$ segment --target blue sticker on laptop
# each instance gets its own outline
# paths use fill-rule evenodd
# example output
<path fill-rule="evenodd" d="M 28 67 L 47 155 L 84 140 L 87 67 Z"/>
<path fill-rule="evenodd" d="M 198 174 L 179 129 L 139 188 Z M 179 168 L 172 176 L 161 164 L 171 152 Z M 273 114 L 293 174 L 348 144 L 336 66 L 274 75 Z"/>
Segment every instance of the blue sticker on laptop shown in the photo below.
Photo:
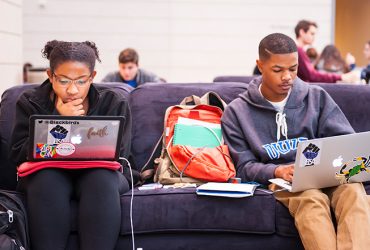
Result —
<path fill-rule="evenodd" d="M 303 167 L 308 167 L 317 165 L 320 163 L 321 153 L 320 154 L 321 148 L 321 144 L 320 142 L 316 142 L 314 143 L 310 142 L 308 145 L 304 145 L 303 144 L 304 148 L 302 152 L 303 157 L 301 157 L 300 165 L 298 166 Z"/>
<path fill-rule="evenodd" d="M 49 131 L 47 139 L 48 144 L 57 144 L 61 143 L 70 142 L 70 136 L 71 126 L 70 124 L 56 125 L 52 124 L 48 124 L 48 131 Z"/>

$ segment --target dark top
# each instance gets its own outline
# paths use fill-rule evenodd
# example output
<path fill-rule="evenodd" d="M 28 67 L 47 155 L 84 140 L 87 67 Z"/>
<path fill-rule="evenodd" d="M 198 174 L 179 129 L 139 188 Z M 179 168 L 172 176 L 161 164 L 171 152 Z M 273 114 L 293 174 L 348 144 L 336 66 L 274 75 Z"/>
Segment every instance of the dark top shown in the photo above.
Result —
<path fill-rule="evenodd" d="M 120 71 L 115 71 L 108 74 L 100 81 L 103 82 L 122 82 L 128 84 L 133 87 L 136 87 L 148 82 L 162 82 L 160 78 L 153 73 L 140 68 L 139 68 L 137 73 L 135 77 L 132 81 L 135 81 L 133 82 L 129 81 L 125 81 L 121 76 L 119 72 Z"/>
<path fill-rule="evenodd" d="M 11 156 L 14 162 L 18 165 L 26 161 L 29 148 L 29 117 L 34 114 L 45 115 L 57 115 L 59 114 L 55 108 L 54 102 L 50 99 L 50 94 L 53 90 L 50 82 L 47 79 L 43 84 L 36 88 L 25 91 L 19 98 L 16 105 L 16 119 L 11 141 Z M 125 116 L 125 121 L 123 131 L 123 135 L 120 153 L 120 156 L 128 158 L 130 153 L 131 135 L 131 128 L 132 126 L 130 108 L 127 100 L 117 93 L 104 86 L 97 87 L 92 83 L 88 93 L 89 105 L 88 116 Z"/>

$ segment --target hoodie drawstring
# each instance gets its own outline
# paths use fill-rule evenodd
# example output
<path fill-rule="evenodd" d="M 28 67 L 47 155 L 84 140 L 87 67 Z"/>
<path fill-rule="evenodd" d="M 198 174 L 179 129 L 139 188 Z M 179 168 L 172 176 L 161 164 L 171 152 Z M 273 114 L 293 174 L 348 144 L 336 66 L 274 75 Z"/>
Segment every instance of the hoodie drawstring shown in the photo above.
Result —
<path fill-rule="evenodd" d="M 286 119 L 286 114 L 285 114 L 281 112 L 277 112 L 276 115 L 277 133 L 277 141 L 281 140 L 280 139 L 280 135 L 282 134 L 287 139 L 288 139 L 287 134 L 288 131 Z"/>

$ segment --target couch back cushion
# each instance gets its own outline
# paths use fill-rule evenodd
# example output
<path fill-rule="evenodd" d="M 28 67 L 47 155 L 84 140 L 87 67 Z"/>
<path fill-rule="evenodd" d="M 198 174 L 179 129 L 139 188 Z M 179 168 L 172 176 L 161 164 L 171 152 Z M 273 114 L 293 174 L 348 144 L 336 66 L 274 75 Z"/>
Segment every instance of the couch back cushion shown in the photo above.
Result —
<path fill-rule="evenodd" d="M 39 84 L 24 84 L 9 88 L 3 93 L 0 106 L 0 129 L 1 149 L 1 153 L 0 157 L 1 161 L 0 168 L 0 188 L 14 189 L 16 184 L 16 168 L 14 163 L 8 158 L 9 148 L 11 137 L 12 131 L 15 121 L 15 115 L 16 103 L 20 95 L 25 91 L 32 88 L 39 86 Z M 102 84 L 96 84 L 96 87 L 100 89 L 109 88 L 113 88 L 115 92 L 119 93 L 124 98 L 129 98 L 129 94 L 133 88 L 125 84 L 119 83 L 106 83 Z"/>
<path fill-rule="evenodd" d="M 219 82 L 217 83 L 204 84 L 198 83 L 180 84 L 162 83 L 148 83 L 140 86 L 132 91 L 130 95 L 130 101 L 133 118 L 133 123 L 132 152 L 135 158 L 136 164 L 139 169 L 143 166 L 150 157 L 150 155 L 162 134 L 164 128 L 163 126 L 165 110 L 170 106 L 177 104 L 185 97 L 192 95 L 196 95 L 200 96 L 209 91 L 213 91 L 219 94 L 223 100 L 227 103 L 238 97 L 238 94 L 245 91 L 247 85 L 243 83 L 234 83 L 230 82 L 224 83 Z"/>
<path fill-rule="evenodd" d="M 239 82 L 248 83 L 253 79 L 259 76 L 232 76 L 228 75 L 230 76 L 218 76 L 213 79 L 213 82 Z"/>
<path fill-rule="evenodd" d="M 345 115 L 356 132 L 370 131 L 370 120 L 368 116 L 370 113 L 370 87 L 367 85 L 358 85 L 338 84 L 318 83 L 318 85 L 325 89 L 339 106 Z"/>
<path fill-rule="evenodd" d="M 20 95 L 25 91 L 29 89 L 34 88 L 40 84 L 25 84 L 12 87 L 6 90 L 3 94 L 1 98 L 0 109 L 0 138 L 1 148 L 0 157 L 1 161 L 0 168 L 0 188 L 14 190 L 16 186 L 16 168 L 14 163 L 8 158 L 10 147 L 10 140 L 15 118 L 15 109 L 17 100 Z"/>

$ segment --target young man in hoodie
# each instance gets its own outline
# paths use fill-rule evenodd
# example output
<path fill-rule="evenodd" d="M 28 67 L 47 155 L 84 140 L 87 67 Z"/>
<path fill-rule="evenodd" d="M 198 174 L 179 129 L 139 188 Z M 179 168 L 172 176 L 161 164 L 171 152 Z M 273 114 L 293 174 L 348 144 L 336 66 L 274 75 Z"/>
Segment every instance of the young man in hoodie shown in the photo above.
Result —
<path fill-rule="evenodd" d="M 230 152 L 237 169 L 237 176 L 244 181 L 255 181 L 268 185 L 271 178 L 282 178 L 288 181 L 293 181 L 295 155 L 298 142 L 311 139 L 353 133 L 353 129 L 340 109 L 330 96 L 320 87 L 313 85 L 309 85 L 297 78 L 298 58 L 297 46 L 291 38 L 283 34 L 275 33 L 265 37 L 259 44 L 259 58 L 256 64 L 263 75 L 249 83 L 248 90 L 230 104 L 225 111 L 222 120 L 222 127 L 225 141 L 229 146 Z M 298 230 L 305 249 L 366 249 L 370 244 L 370 208 L 365 191 L 361 183 L 341 185 L 337 187 L 321 189 L 312 189 L 296 193 L 285 191 L 275 193 L 276 198 L 286 206 L 295 220 L 295 224 Z M 331 207 L 334 211 L 337 222 L 337 231 L 334 227 L 330 211 Z"/>

